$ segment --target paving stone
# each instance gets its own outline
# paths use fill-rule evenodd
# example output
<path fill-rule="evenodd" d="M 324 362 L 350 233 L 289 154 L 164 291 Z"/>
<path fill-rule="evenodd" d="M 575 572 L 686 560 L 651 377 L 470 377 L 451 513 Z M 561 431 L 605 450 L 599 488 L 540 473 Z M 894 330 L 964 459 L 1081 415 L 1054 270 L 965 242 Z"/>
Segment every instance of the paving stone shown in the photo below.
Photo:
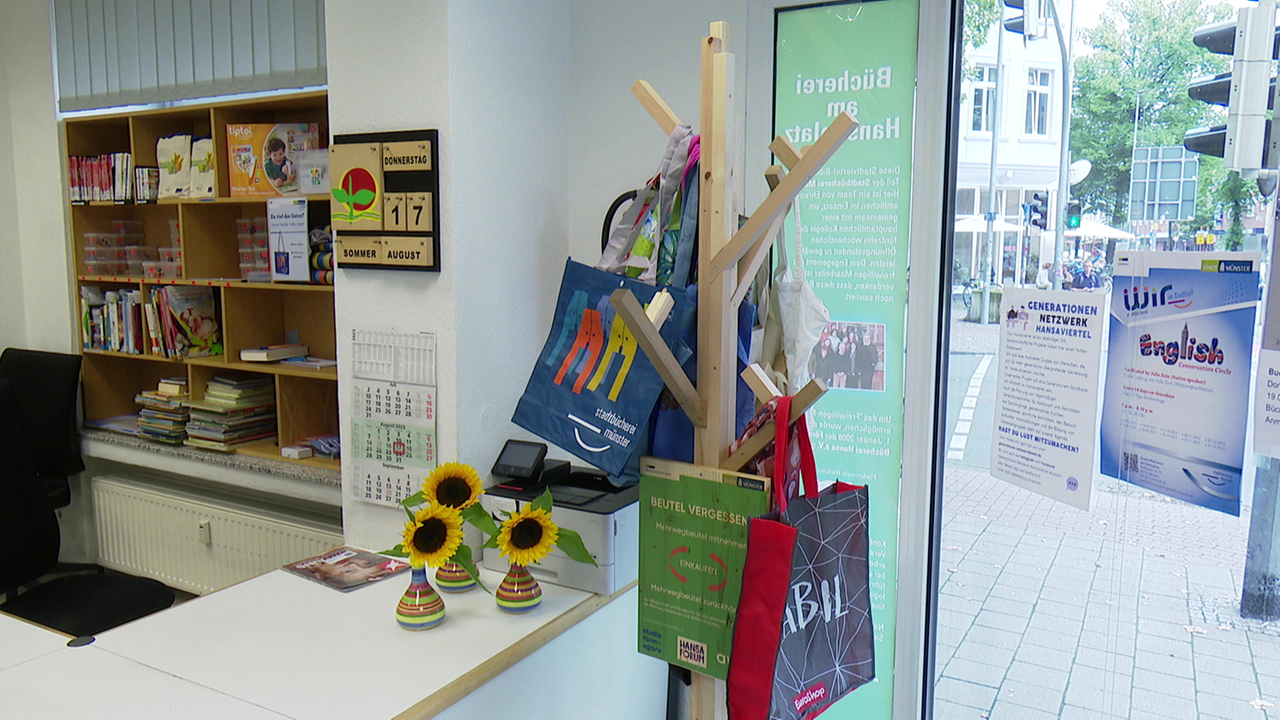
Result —
<path fill-rule="evenodd" d="M 1190 641 L 1193 636 L 1186 628 L 1189 624 L 1187 619 L 1177 623 L 1160 620 L 1149 620 L 1139 619 L 1136 626 L 1137 634 L 1146 637 L 1162 638 L 1177 642 Z"/>
<path fill-rule="evenodd" d="M 1082 621 L 1085 613 L 1083 603 L 1066 603 L 1042 598 L 1036 605 L 1036 615 L 1046 615 L 1052 619 Z"/>
<path fill-rule="evenodd" d="M 1147 635 L 1140 635 L 1137 639 L 1137 650 L 1166 655 L 1170 655 L 1175 657 L 1189 660 L 1191 656 L 1191 647 L 1189 633 L 1187 639 L 1182 641 L 1177 641 L 1169 639 Z"/>
<path fill-rule="evenodd" d="M 1099 712 L 1120 712 L 1129 706 L 1130 698 L 1130 689 L 1126 687 L 1112 688 L 1105 689 L 1071 681 L 1068 684 L 1064 699 L 1067 704 Z"/>
<path fill-rule="evenodd" d="M 987 601 L 983 604 L 983 611 L 991 611 L 1024 619 L 1029 619 L 1033 612 L 1034 604 L 1029 602 L 1024 602 L 996 597 L 989 597 Z"/>
<path fill-rule="evenodd" d="M 1173 624 L 1179 627 L 1189 624 L 1190 615 L 1186 605 L 1178 609 L 1140 605 L 1137 610 L 1139 619 L 1155 623 L 1166 623 Z"/>
<path fill-rule="evenodd" d="M 1251 668 L 1248 673 L 1237 676 L 1222 676 L 1202 671 L 1201 666 L 1202 657 L 1195 660 L 1196 670 L 1196 689 L 1200 692 L 1226 697 L 1243 698 L 1247 701 L 1252 700 L 1260 696 L 1259 684 L 1254 680 L 1255 676 Z"/>
<path fill-rule="evenodd" d="M 1007 702 L 1050 713 L 1057 713 L 1061 708 L 1063 700 L 1063 692 L 1031 683 L 1006 678 L 999 691 L 998 698 L 1000 702 Z"/>
<path fill-rule="evenodd" d="M 1196 655 L 1194 659 L 1194 664 L 1198 678 L 1205 674 L 1233 678 L 1246 679 L 1252 682 L 1255 678 L 1255 672 L 1252 663 L 1246 663 L 1205 655 Z"/>
<path fill-rule="evenodd" d="M 1043 566 L 1039 566 L 1017 562 L 1013 562 L 1016 557 L 1003 567 L 1003 572 L 1024 576 L 1042 581 L 1049 571 Z"/>
<path fill-rule="evenodd" d="M 1204 655 L 1223 658 L 1243 663 L 1254 664 L 1254 658 L 1247 644 L 1237 644 L 1208 639 L 1197 635 L 1192 641 L 1193 652 L 1196 657 Z M 1276 664 L 1280 670 L 1280 663 Z"/>
<path fill-rule="evenodd" d="M 1139 650 L 1134 657 L 1134 664 L 1136 668 L 1142 668 L 1180 677 L 1189 678 L 1194 678 L 1194 667 L 1190 658 L 1182 658 L 1162 653 L 1156 653 Z"/>
<path fill-rule="evenodd" d="M 1002 573 L 997 580 L 995 587 L 997 589 L 1018 589 L 1039 592 L 1043 586 L 1043 582 L 1041 580 L 1014 574 Z"/>
<path fill-rule="evenodd" d="M 944 674 L 944 678 L 951 678 L 994 688 L 998 688 L 1003 681 L 1006 667 L 999 667 L 961 658 L 954 658 L 947 664 Z"/>
<path fill-rule="evenodd" d="M 1061 692 L 1065 689 L 1069 676 L 1068 671 L 1054 669 L 1019 661 L 1015 661 L 1010 665 L 1006 674 L 1006 680 L 1014 680 L 1043 687 Z"/>
<path fill-rule="evenodd" d="M 1127 654 L 1133 654 L 1135 642 L 1132 632 L 1126 635 L 1114 635 L 1094 630 L 1082 630 L 1079 642 L 1081 648 L 1087 647 L 1110 653 Z"/>
<path fill-rule="evenodd" d="M 979 642 L 967 640 L 955 651 L 955 657 L 995 666 L 1006 667 L 1012 662 L 1017 646 L 1011 647 L 999 647 Z"/>
<path fill-rule="evenodd" d="M 990 720 L 1057 720 L 1058 716 L 1057 712 L 1047 712 L 1031 708 L 1019 704 L 1008 702 L 1001 697 L 994 706 L 990 715 Z"/>
<path fill-rule="evenodd" d="M 996 688 L 989 687 L 959 680 L 944 677 L 935 685 L 935 697 L 940 700 L 944 700 L 950 703 L 987 710 L 993 705 L 997 692 Z"/>
<path fill-rule="evenodd" d="M 994 628 L 985 628 L 981 625 L 974 625 L 965 636 L 965 642 L 972 642 L 986 644 L 990 646 L 1009 648 L 1009 650 L 1018 650 L 1019 644 L 1023 643 L 1023 633 L 1012 633 L 1007 630 L 1002 630 Z"/>
<path fill-rule="evenodd" d="M 939 627 L 957 628 L 966 630 L 973 624 L 974 616 L 971 614 L 946 607 L 941 607 L 938 612 L 937 623 Z"/>
<path fill-rule="evenodd" d="M 1023 635 L 1023 642 L 1037 646 L 1067 651 L 1073 650 L 1077 646 L 1080 636 L 1076 634 L 1060 633 L 1041 628 L 1029 628 Z"/>
<path fill-rule="evenodd" d="M 1272 636 L 1264 636 L 1255 634 L 1250 637 L 1250 650 L 1252 655 L 1256 658 L 1270 658 L 1280 661 L 1280 637 Z M 1280 667 L 1280 663 L 1276 663 L 1277 667 Z"/>
<path fill-rule="evenodd" d="M 1133 687 L 1159 692 L 1169 691 L 1178 697 L 1189 698 L 1194 696 L 1196 684 L 1193 679 L 1179 677 L 1143 668 L 1135 668 L 1132 678 Z"/>
<path fill-rule="evenodd" d="M 1134 687 L 1131 702 L 1133 708 L 1160 714 L 1167 720 L 1198 720 L 1196 704 L 1194 698 L 1187 698 L 1177 697 L 1164 692 L 1157 692 Z"/>
<path fill-rule="evenodd" d="M 1048 613 L 1034 613 L 1028 621 L 1028 629 L 1036 628 L 1054 632 L 1069 634 L 1078 634 L 1083 628 L 1083 622 L 1076 620 L 1065 620 L 1061 618 L 1057 618 Z"/>
<path fill-rule="evenodd" d="M 1079 707 L 1071 705 L 1064 705 L 1060 716 L 1060 720 L 1127 720 L 1127 714 L 1113 714 Z"/>
<path fill-rule="evenodd" d="M 1072 669 L 1070 679 L 1071 683 L 1108 690 L 1115 688 L 1127 688 L 1133 685 L 1132 677 L 1127 673 L 1111 672 L 1098 668 L 1091 667 L 1077 663 Z"/>
<path fill-rule="evenodd" d="M 1134 658 L 1132 654 L 1119 654 L 1088 647 L 1080 647 L 1077 651 L 1076 664 L 1092 667 L 1123 674 L 1132 674 L 1134 670 Z"/>
<path fill-rule="evenodd" d="M 975 629 L 979 626 L 998 629 L 1013 634 L 1021 635 L 1028 625 L 1028 619 L 1013 615 L 1009 615 L 985 609 L 978 613 L 974 620 Z M 992 643 L 1003 646 L 1003 643 Z"/>
<path fill-rule="evenodd" d="M 1255 695 L 1245 698 L 1239 696 L 1229 697 L 1199 691 L 1196 696 L 1197 709 L 1202 715 L 1215 715 L 1228 718 L 1257 717 L 1258 711 L 1249 704 L 1259 696 Z"/>
<path fill-rule="evenodd" d="M 1069 670 L 1074 662 L 1074 652 L 1065 651 L 1037 646 L 1029 643 L 1024 643 L 1015 655 L 1016 660 L 1061 670 Z"/>
<path fill-rule="evenodd" d="M 987 711 L 980 709 L 955 703 L 941 699 L 934 699 L 934 720 L 985 720 L 988 716 Z"/>

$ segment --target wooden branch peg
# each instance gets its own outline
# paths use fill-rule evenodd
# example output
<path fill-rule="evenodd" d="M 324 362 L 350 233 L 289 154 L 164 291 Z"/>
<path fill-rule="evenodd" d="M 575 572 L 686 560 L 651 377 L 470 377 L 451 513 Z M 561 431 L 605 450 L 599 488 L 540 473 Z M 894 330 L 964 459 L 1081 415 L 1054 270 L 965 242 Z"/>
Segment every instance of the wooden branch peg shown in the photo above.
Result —
<path fill-rule="evenodd" d="M 740 375 L 751 389 L 759 402 L 766 403 L 776 397 L 780 396 L 781 392 L 758 364 L 754 363 L 745 368 Z"/>
<path fill-rule="evenodd" d="M 776 422 L 769 422 L 760 428 L 756 433 L 746 440 L 740 448 L 729 457 L 722 467 L 731 471 L 739 471 L 771 442 L 776 439 Z M 822 380 L 814 378 L 792 399 L 790 423 L 794 423 L 826 393 L 828 387 Z"/>
<path fill-rule="evenodd" d="M 795 147 L 784 135 L 779 135 L 770 143 L 769 148 L 774 155 L 786 168 L 791 169 L 795 168 L 802 156 L 802 152 Z"/>
<path fill-rule="evenodd" d="M 706 427 L 707 422 L 705 405 L 681 366 L 663 340 L 634 295 L 630 290 L 618 289 L 611 294 L 610 300 L 617 313 L 631 331 L 641 349 L 649 359 L 695 427 Z"/>
<path fill-rule="evenodd" d="M 788 206 L 800 191 L 817 173 L 856 128 L 859 124 L 846 112 L 842 112 L 824 132 L 817 142 L 802 155 L 800 161 L 760 205 L 750 218 L 725 246 L 714 257 L 711 264 L 713 273 L 722 273 L 738 261 L 770 226 L 779 215 L 785 215 Z"/>
<path fill-rule="evenodd" d="M 645 109 L 658 124 L 665 134 L 669 136 L 677 126 L 683 124 L 674 112 L 647 81 L 637 80 L 631 89 L 632 94 L 636 97 Z"/>

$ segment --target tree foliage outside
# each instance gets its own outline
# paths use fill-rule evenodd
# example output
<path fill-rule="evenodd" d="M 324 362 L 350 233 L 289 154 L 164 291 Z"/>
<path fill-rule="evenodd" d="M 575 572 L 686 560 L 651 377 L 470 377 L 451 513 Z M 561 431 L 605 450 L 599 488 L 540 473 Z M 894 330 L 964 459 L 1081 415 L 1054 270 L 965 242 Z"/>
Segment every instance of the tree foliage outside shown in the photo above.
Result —
<path fill-rule="evenodd" d="M 1181 145 L 1186 130 L 1225 122 L 1225 110 L 1191 99 L 1186 92 L 1191 79 L 1226 71 L 1230 58 L 1195 47 L 1191 39 L 1195 27 L 1225 19 L 1234 12 L 1228 3 L 1207 4 L 1197 0 L 1119 0 L 1103 13 L 1100 24 L 1081 33 L 1081 39 L 1093 52 L 1077 54 L 1070 143 L 1072 157 L 1087 159 L 1094 165 L 1089 176 L 1073 188 L 1074 197 L 1081 201 L 1086 212 L 1099 212 L 1109 218 L 1112 225 L 1120 225 L 1128 219 L 1130 170 L 1134 138 L 1135 106 L 1138 112 L 1137 146 Z M 1212 197 L 1224 177 L 1219 158 L 1202 157 L 1198 212 L 1212 216 Z"/>

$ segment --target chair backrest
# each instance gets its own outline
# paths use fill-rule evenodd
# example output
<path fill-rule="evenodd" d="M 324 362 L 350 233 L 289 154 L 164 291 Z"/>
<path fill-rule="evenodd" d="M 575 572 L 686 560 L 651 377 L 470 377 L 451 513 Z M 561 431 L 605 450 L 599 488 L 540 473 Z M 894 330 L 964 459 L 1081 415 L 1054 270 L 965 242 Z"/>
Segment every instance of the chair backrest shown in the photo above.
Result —
<path fill-rule="evenodd" d="M 0 548 L 4 549 L 0 554 L 0 593 L 10 592 L 18 586 L 35 580 L 55 566 L 60 548 L 60 536 L 56 515 L 48 499 L 31 479 L 21 459 L 26 453 L 22 445 L 25 441 L 19 430 L 20 419 L 14 410 L 19 393 L 14 390 L 12 381 L 0 377 Z"/>
<path fill-rule="evenodd" d="M 85 467 L 81 456 L 77 420 L 77 401 L 82 357 L 78 355 L 12 348 L 6 348 L 0 356 L 0 377 L 10 381 L 19 417 L 25 431 L 33 470 L 40 475 L 65 478 L 83 471 Z"/>

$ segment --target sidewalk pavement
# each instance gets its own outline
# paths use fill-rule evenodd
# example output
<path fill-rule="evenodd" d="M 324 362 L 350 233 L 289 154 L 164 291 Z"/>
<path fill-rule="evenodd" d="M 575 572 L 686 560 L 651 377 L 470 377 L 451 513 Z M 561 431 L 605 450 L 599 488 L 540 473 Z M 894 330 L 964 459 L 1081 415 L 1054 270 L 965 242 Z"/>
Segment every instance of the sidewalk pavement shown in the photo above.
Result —
<path fill-rule="evenodd" d="M 1096 477 L 1091 511 L 1083 512 L 993 478 L 985 469 L 951 462 L 945 476 L 935 717 L 939 720 L 1158 719 L 1280 720 L 1280 623 L 1242 619 L 1238 611 L 1248 527 L 1248 505 L 1239 519 L 1182 503 L 1109 478 Z"/>

